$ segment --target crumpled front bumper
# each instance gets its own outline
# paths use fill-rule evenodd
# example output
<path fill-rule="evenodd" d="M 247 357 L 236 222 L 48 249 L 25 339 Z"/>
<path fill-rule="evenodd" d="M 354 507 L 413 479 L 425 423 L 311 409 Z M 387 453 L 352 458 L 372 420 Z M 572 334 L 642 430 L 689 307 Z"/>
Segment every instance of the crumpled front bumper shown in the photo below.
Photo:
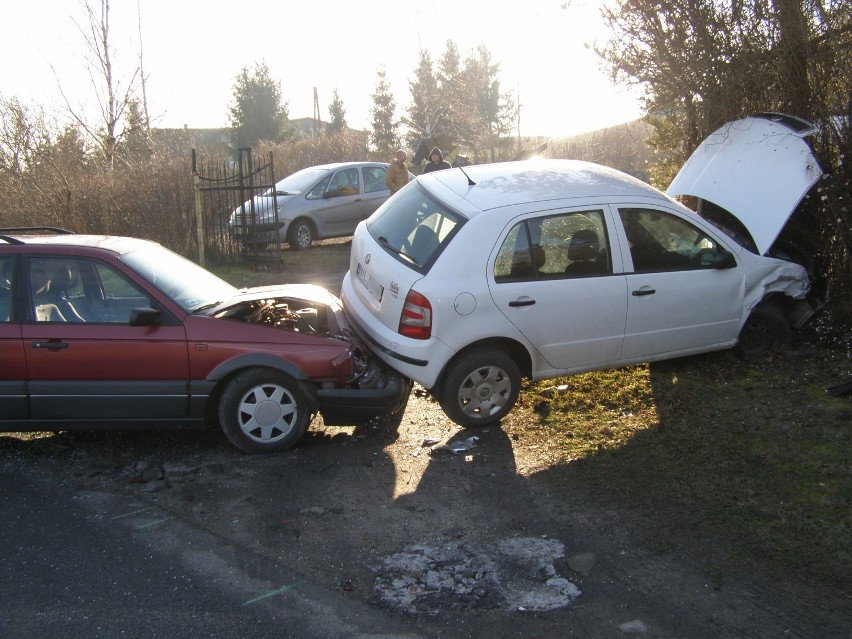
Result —
<path fill-rule="evenodd" d="M 364 389 L 345 388 L 319 389 L 316 393 L 320 401 L 320 412 L 326 425 L 354 425 L 368 421 L 374 418 L 392 415 L 406 406 L 412 387 L 412 381 L 387 368 L 384 370 L 385 382 L 383 387 Z"/>

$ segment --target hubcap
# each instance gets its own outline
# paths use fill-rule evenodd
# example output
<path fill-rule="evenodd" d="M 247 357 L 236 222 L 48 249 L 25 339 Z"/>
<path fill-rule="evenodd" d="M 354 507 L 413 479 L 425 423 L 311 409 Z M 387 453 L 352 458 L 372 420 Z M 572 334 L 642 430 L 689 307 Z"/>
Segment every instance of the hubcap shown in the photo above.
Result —
<path fill-rule="evenodd" d="M 293 396 L 283 387 L 273 384 L 252 387 L 243 397 L 239 405 L 238 418 L 241 430 L 252 440 L 265 443 L 275 442 L 286 436 L 293 428 L 298 417 L 295 400 Z"/>
<path fill-rule="evenodd" d="M 506 404 L 512 391 L 511 382 L 505 371 L 495 366 L 489 366 L 480 368 L 472 372 L 465 380 L 459 390 L 458 399 L 460 407 L 468 415 L 481 418 L 491 416 L 499 412 Z"/>
<path fill-rule="evenodd" d="M 308 246 L 311 240 L 311 232 L 309 228 L 305 225 L 301 225 L 297 231 L 297 240 L 300 246 L 304 248 Z"/>

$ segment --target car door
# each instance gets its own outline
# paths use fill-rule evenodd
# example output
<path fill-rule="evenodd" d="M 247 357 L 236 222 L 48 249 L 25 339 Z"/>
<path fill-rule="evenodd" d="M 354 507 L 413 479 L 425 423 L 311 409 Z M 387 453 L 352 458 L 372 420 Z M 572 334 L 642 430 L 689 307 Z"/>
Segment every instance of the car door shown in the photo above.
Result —
<path fill-rule="evenodd" d="M 18 307 L 15 302 L 18 272 L 16 256 L 0 256 L 0 363 L 0 420 L 16 420 L 25 418 L 27 414 L 26 384 L 27 376 L 26 361 L 24 353 Z"/>
<path fill-rule="evenodd" d="M 47 255 L 28 259 L 26 263 L 29 307 L 21 329 L 29 378 L 30 417 L 37 420 L 148 420 L 181 418 L 187 415 L 189 371 L 186 338 L 182 324 L 161 307 L 149 293 L 115 266 L 102 261 Z M 159 307 L 162 322 L 156 326 L 131 325 L 132 308 Z"/>
<path fill-rule="evenodd" d="M 628 361 L 665 357 L 678 352 L 707 350 L 736 340 L 742 309 L 745 282 L 743 270 L 735 260 L 727 262 L 728 267 L 720 268 L 715 258 L 726 250 L 719 240 L 689 221 L 673 213 L 649 207 L 620 207 L 618 212 L 626 239 L 622 244 L 626 247 L 625 262 L 632 267 L 627 275 L 627 323 L 621 359 Z"/>
<path fill-rule="evenodd" d="M 364 210 L 365 218 L 372 214 L 383 203 L 390 197 L 390 191 L 386 183 L 387 169 L 383 166 L 363 166 L 361 170 L 364 195 L 364 200 L 367 205 Z"/>
<path fill-rule="evenodd" d="M 355 228 L 359 222 L 369 216 L 370 212 L 369 199 L 365 197 L 358 167 L 348 167 L 335 172 L 323 197 L 324 204 L 321 211 L 322 225 L 329 235 L 345 235 L 353 233 Z"/>
<path fill-rule="evenodd" d="M 504 236 L 494 259 L 490 286 L 492 298 L 499 309 L 535 347 L 555 370 L 581 370 L 616 361 L 621 350 L 624 333 L 626 312 L 626 281 L 614 266 L 613 258 L 620 265 L 620 256 L 612 252 L 605 211 L 601 209 L 585 209 L 556 214 L 531 216 L 515 223 Z M 597 247 L 581 256 L 572 249 L 573 236 L 585 233 L 597 239 Z"/>

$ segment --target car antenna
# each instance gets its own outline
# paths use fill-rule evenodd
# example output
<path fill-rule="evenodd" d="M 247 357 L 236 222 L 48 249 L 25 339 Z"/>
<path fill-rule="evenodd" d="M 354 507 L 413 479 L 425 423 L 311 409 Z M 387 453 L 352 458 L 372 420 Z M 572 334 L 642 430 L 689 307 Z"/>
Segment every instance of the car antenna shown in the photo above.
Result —
<path fill-rule="evenodd" d="M 462 172 L 464 174 L 468 181 L 468 185 L 471 186 L 477 185 L 476 184 L 468 175 L 464 170 L 462 167 L 458 167 Z"/>

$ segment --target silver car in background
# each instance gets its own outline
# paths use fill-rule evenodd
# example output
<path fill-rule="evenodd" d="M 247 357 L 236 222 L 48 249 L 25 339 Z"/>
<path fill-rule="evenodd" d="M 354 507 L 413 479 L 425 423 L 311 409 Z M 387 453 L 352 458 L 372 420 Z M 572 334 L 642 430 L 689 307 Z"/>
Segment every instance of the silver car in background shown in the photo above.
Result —
<path fill-rule="evenodd" d="M 246 202 L 232 212 L 228 222 L 232 234 L 243 242 L 271 243 L 276 241 L 285 242 L 294 250 L 308 249 L 314 240 L 351 236 L 359 222 L 370 216 L 390 195 L 385 179 L 388 167 L 388 163 L 366 162 L 346 162 L 314 166 L 300 170 L 279 181 L 276 186 Z"/>

